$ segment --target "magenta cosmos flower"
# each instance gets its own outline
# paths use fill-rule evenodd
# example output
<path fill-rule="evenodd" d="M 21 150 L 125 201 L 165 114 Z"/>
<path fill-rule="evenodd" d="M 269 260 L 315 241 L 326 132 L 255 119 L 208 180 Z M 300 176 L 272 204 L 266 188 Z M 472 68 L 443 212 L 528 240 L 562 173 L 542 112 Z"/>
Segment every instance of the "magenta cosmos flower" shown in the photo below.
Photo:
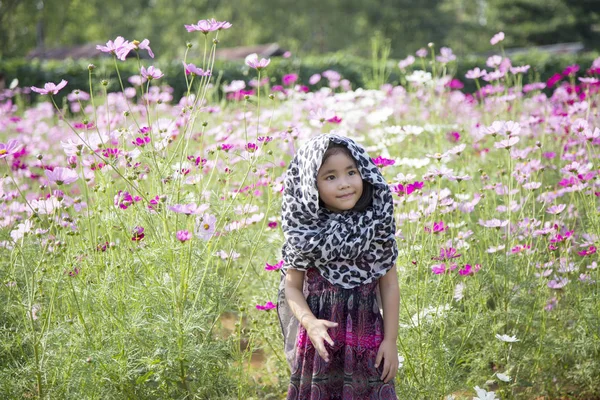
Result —
<path fill-rule="evenodd" d="M 140 72 L 142 76 L 148 80 L 159 79 L 164 76 L 164 75 L 160 69 L 156 68 L 153 66 L 151 66 L 146 69 L 146 68 L 142 66 Z"/>
<path fill-rule="evenodd" d="M 280 260 L 277 264 L 271 265 L 267 263 L 265 263 L 265 270 L 268 271 L 272 271 L 279 270 L 283 267 L 284 263 L 284 260 Z"/>
<path fill-rule="evenodd" d="M 132 236 L 131 240 L 134 241 L 141 241 L 145 236 L 144 231 L 145 229 L 144 228 L 140 226 L 135 226 L 132 232 Z"/>
<path fill-rule="evenodd" d="M 246 58 L 245 62 L 248 66 L 257 70 L 260 71 L 264 69 L 269 65 L 271 60 L 263 58 L 261 58 L 260 62 L 258 59 L 258 55 L 256 54 L 252 54 L 247 57 Z"/>
<path fill-rule="evenodd" d="M 30 89 L 33 91 L 42 95 L 46 95 L 50 94 L 53 95 L 57 94 L 60 90 L 66 86 L 68 82 L 65 80 L 61 80 L 61 82 L 57 85 L 51 82 L 45 83 L 44 88 L 40 88 L 32 86 Z"/>
<path fill-rule="evenodd" d="M 71 169 L 67 168 L 60 167 L 56 167 L 53 171 L 47 170 L 44 171 L 48 180 L 55 183 L 59 186 L 63 184 L 71 184 L 75 182 L 78 178 L 77 172 Z"/>
<path fill-rule="evenodd" d="M 181 242 L 184 242 L 189 240 L 192 238 L 192 234 L 189 231 L 185 230 L 181 230 L 176 233 L 176 235 L 177 239 Z"/>
<path fill-rule="evenodd" d="M 258 310 L 265 311 L 276 308 L 276 305 L 274 304 L 270 301 L 268 301 L 264 306 L 259 304 L 256 305 L 256 309 Z"/>
<path fill-rule="evenodd" d="M 381 156 L 379 156 L 375 158 L 372 158 L 373 163 L 379 167 L 380 168 L 387 167 L 385 166 L 390 166 L 395 164 L 395 160 L 386 158 Z"/>
<path fill-rule="evenodd" d="M 8 156 L 16 153 L 20 150 L 20 146 L 17 140 L 11 139 L 13 140 L 9 140 L 6 144 L 2 143 L 0 143 L 0 159 L 4 158 Z"/>

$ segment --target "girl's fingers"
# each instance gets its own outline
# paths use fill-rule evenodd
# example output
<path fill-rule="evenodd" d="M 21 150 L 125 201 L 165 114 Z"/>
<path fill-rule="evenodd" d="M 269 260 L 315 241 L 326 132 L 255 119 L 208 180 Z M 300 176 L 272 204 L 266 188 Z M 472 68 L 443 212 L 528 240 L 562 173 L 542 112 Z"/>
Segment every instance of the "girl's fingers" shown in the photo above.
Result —
<path fill-rule="evenodd" d="M 335 345 L 334 344 L 333 340 L 331 338 L 328 333 L 325 333 L 324 338 L 325 341 L 327 341 L 327 343 L 331 346 Z"/>
<path fill-rule="evenodd" d="M 321 357 L 322 358 L 326 361 L 328 362 L 329 360 L 328 353 L 324 346 L 324 345 L 323 341 L 319 341 L 318 345 L 314 347 L 316 347 L 317 351 Z"/>
<path fill-rule="evenodd" d="M 375 364 L 375 368 L 378 368 L 380 363 L 382 359 L 382 353 L 381 348 L 380 348 L 377 354 Z"/>
<path fill-rule="evenodd" d="M 382 370 L 382 375 L 381 379 L 387 383 L 389 372 L 389 366 L 390 368 L 389 362 L 385 361 L 384 360 L 383 372 Z"/>
<path fill-rule="evenodd" d="M 338 323 L 330 321 L 325 321 L 325 324 L 326 326 L 331 328 L 339 326 L 338 325 Z"/>

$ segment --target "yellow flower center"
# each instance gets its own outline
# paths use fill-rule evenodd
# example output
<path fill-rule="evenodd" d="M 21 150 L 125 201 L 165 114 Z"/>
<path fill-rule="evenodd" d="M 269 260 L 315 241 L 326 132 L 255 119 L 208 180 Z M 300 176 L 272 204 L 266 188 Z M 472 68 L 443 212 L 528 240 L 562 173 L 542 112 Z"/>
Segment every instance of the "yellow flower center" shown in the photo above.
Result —
<path fill-rule="evenodd" d="M 205 230 L 209 230 L 210 226 L 209 224 L 205 223 L 203 226 L 203 227 Z"/>
<path fill-rule="evenodd" d="M 0 149 L 0 155 L 3 155 L 7 153 L 7 150 L 5 149 Z"/>

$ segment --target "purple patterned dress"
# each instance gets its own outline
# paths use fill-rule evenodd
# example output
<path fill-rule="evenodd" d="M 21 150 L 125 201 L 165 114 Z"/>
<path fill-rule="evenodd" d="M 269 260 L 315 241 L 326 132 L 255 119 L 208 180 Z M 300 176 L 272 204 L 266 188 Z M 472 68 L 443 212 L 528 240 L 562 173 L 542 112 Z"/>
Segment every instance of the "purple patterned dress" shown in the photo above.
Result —
<path fill-rule="evenodd" d="M 366 399 L 372 400 L 397 399 L 393 381 L 386 384 L 380 379 L 383 363 L 376 369 L 374 365 L 379 346 L 383 339 L 383 321 L 376 298 L 377 281 L 351 289 L 346 289 L 333 285 L 320 275 L 316 269 L 312 268 L 306 272 L 306 282 L 308 289 L 307 303 L 316 318 L 337 322 L 338 326 L 328 330 L 335 346 L 324 343 L 330 356 L 330 363 L 324 362 L 312 344 L 305 329 L 300 325 L 296 345 L 296 356 L 293 362 L 291 380 L 288 390 L 287 399 L 299 400 Z"/>

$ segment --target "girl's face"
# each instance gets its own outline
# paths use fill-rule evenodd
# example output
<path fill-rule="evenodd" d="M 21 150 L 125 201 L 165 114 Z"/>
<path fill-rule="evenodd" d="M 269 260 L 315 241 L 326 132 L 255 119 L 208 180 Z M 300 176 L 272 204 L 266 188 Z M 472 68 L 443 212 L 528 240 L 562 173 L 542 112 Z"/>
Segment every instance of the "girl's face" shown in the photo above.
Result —
<path fill-rule="evenodd" d="M 320 199 L 330 211 L 339 212 L 349 210 L 353 208 L 360 198 L 363 192 L 363 182 L 355 163 L 353 159 L 341 151 L 328 157 L 325 162 L 321 165 L 317 175 L 317 187 Z"/>

